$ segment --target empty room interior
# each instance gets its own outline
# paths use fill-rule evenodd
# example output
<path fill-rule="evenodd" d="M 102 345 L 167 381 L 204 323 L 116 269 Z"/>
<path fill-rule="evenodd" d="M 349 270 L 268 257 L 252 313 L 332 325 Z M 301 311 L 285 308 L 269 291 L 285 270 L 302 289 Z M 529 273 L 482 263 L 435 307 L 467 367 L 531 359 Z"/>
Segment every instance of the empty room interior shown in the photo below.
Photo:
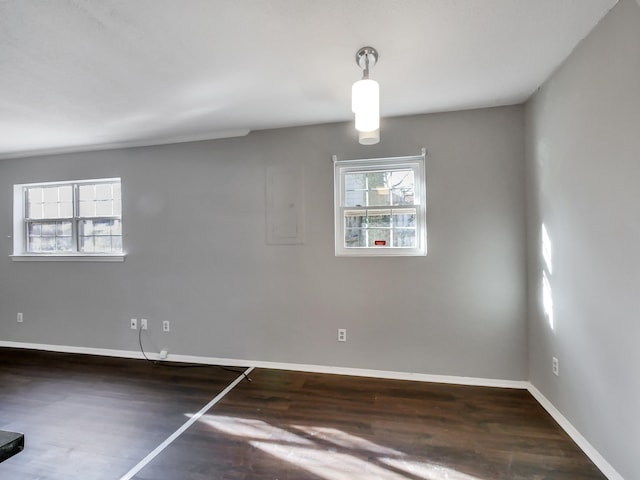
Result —
<path fill-rule="evenodd" d="M 179 1 L 7 0 L 0 2 L 0 345 L 0 480 L 107 479 L 280 479 L 347 480 L 640 479 L 640 188 L 640 0 L 326 0 Z"/>

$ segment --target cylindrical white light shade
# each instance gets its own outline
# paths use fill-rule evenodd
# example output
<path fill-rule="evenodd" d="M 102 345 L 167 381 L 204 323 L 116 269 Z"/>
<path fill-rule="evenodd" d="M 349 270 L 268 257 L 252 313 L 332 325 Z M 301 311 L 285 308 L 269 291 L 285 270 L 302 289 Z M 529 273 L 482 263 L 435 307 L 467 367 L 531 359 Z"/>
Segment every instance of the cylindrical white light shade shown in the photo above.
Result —
<path fill-rule="evenodd" d="M 352 87 L 352 110 L 355 114 L 355 125 L 357 130 L 361 132 L 370 132 L 379 129 L 379 86 L 376 81 L 369 79 L 363 79 L 354 83 Z"/>
<path fill-rule="evenodd" d="M 380 142 L 380 130 L 376 128 L 376 130 L 368 132 L 358 132 L 359 138 L 359 143 L 362 145 L 374 145 Z"/>

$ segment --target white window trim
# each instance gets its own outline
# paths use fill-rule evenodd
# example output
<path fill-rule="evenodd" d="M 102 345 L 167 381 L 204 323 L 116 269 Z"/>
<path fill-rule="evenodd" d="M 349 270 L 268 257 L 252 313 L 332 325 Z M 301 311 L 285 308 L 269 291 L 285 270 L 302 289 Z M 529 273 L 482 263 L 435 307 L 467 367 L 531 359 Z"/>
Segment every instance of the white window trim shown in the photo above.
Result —
<path fill-rule="evenodd" d="M 334 208 L 335 256 L 423 256 L 427 255 L 426 236 L 426 149 L 423 148 L 420 155 L 412 156 L 365 159 L 339 160 L 333 155 L 334 171 Z M 416 220 L 416 248 L 398 247 L 344 247 L 345 234 L 344 229 L 344 210 L 350 208 L 344 206 L 344 174 L 354 170 L 360 171 L 368 169 L 372 170 L 387 167 L 394 168 L 400 166 L 411 166 L 417 174 L 415 178 L 415 195 L 416 203 L 413 207 L 417 209 Z"/>
<path fill-rule="evenodd" d="M 26 253 L 26 232 L 24 226 L 25 204 L 24 188 L 34 186 L 61 185 L 84 183 L 94 183 L 116 181 L 122 182 L 120 178 L 102 178 L 100 179 L 94 179 L 56 182 L 39 182 L 14 185 L 13 190 L 13 254 L 9 256 L 12 261 L 23 262 L 118 262 L 124 262 L 126 255 L 124 251 L 121 253 L 89 253 L 75 252 L 71 253 L 67 252 L 63 253 Z"/>
<path fill-rule="evenodd" d="M 10 255 L 11 260 L 15 262 L 124 262 L 127 255 L 123 253 L 121 254 L 63 254 L 24 254 Z"/>

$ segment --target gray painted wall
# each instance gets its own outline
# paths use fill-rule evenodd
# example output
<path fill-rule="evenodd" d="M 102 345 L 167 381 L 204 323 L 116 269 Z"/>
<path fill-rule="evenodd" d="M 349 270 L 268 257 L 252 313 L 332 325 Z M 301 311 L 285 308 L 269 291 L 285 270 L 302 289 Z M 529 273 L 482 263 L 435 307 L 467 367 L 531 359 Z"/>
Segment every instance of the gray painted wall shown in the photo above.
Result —
<path fill-rule="evenodd" d="M 2 255 L 0 259 L 0 340 L 130 350 L 137 350 L 136 334 L 128 328 L 129 317 L 150 319 L 148 349 L 157 351 L 164 347 L 178 354 L 517 380 L 527 379 L 523 106 L 452 113 L 388 119 L 382 125 L 382 143 L 375 147 L 359 147 L 351 124 L 336 124 L 257 132 L 243 138 L 184 144 L 1 161 L 0 168 Z M 416 258 L 335 258 L 333 242 L 333 174 L 331 154 L 346 158 L 417 154 L 424 145 L 428 150 L 428 256 Z M 76 263 L 20 263 L 11 261 L 11 188 L 16 183 L 107 177 L 122 176 L 126 259 L 122 264 Z M 303 164 L 306 205 L 306 244 L 299 246 L 267 246 L 265 230 L 265 176 L 268 165 Z M 336 328 L 348 328 L 348 343 L 336 342 Z M 161 321 L 172 321 L 172 333 L 161 334 Z M 24 324 L 16 324 L 16 312 L 24 312 Z"/>
<path fill-rule="evenodd" d="M 638 455 L 640 444 L 640 305 L 640 198 L 638 180 L 640 176 L 640 9 L 634 0 L 621 0 L 526 106 L 529 267 L 529 352 L 530 380 L 563 414 L 625 479 L 640 479 Z M 540 277 L 543 269 L 540 240 L 540 224 L 545 222 L 553 248 L 553 272 L 550 277 L 553 298 L 555 329 L 551 329 L 541 307 Z M 551 356 L 559 357 L 560 376 L 551 375 Z"/>

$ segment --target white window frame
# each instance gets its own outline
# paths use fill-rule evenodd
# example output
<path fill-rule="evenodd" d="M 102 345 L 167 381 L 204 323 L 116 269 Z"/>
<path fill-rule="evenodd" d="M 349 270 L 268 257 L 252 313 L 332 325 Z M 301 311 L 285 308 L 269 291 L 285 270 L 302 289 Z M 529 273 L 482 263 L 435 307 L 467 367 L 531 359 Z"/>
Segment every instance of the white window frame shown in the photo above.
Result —
<path fill-rule="evenodd" d="M 14 185 L 13 190 L 13 254 L 9 256 L 14 261 L 75 261 L 120 262 L 124 261 L 126 255 L 123 247 L 122 252 L 106 253 L 97 253 L 77 251 L 69 252 L 28 252 L 27 246 L 26 189 L 36 187 L 61 186 L 71 185 L 74 189 L 73 202 L 73 216 L 71 220 L 73 224 L 73 240 L 77 247 L 78 238 L 77 223 L 81 218 L 78 212 L 78 200 L 75 192 L 80 185 L 121 182 L 121 178 L 104 178 L 98 179 L 52 182 L 42 182 Z M 109 217 L 118 218 L 122 221 L 122 215 Z"/>
<path fill-rule="evenodd" d="M 334 206 L 335 256 L 423 256 L 427 255 L 426 240 L 426 168 L 425 163 L 426 151 L 424 148 L 421 155 L 412 156 L 346 160 L 339 160 L 334 156 Z M 345 206 L 345 175 L 354 172 L 368 172 L 386 170 L 401 170 L 412 169 L 414 173 L 414 204 L 407 207 L 416 208 L 416 247 L 379 246 L 367 247 L 345 247 L 345 211 L 363 207 Z M 389 210 L 390 206 L 366 206 L 367 211 L 384 210 Z M 403 209 L 402 205 L 393 208 Z"/>

